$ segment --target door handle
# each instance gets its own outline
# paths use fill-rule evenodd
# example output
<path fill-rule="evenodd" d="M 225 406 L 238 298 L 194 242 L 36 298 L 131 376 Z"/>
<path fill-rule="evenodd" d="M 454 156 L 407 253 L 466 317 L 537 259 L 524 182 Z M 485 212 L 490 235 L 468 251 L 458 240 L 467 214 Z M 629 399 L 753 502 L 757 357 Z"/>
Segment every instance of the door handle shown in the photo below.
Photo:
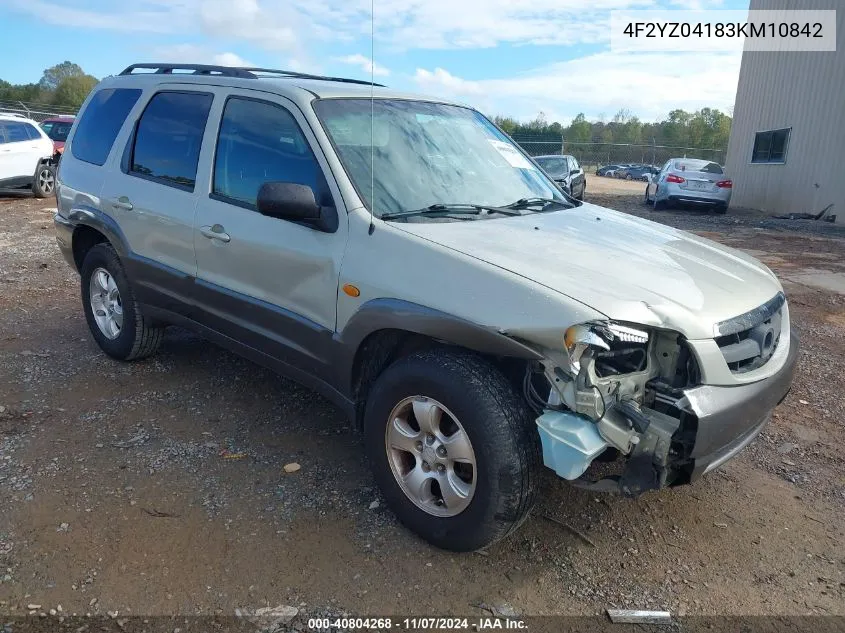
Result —
<path fill-rule="evenodd" d="M 230 242 L 230 236 L 225 231 L 224 227 L 218 223 L 212 226 L 205 226 L 201 227 L 200 231 L 203 236 L 209 239 L 216 240 L 226 243 Z"/>
<path fill-rule="evenodd" d="M 125 195 L 120 197 L 109 201 L 114 208 L 126 210 L 133 210 L 134 206 Z"/>

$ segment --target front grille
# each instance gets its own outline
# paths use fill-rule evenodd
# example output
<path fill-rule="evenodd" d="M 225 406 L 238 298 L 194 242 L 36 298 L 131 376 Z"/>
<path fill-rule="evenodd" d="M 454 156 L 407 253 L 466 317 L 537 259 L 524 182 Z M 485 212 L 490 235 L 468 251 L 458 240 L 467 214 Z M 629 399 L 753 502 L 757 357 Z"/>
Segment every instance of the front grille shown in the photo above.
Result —
<path fill-rule="evenodd" d="M 783 308 L 785 301 L 784 293 L 778 293 L 772 300 L 744 314 L 719 323 L 714 326 L 715 339 L 731 371 L 735 373 L 743 373 L 759 368 L 769 360 L 777 348 L 781 333 Z"/>

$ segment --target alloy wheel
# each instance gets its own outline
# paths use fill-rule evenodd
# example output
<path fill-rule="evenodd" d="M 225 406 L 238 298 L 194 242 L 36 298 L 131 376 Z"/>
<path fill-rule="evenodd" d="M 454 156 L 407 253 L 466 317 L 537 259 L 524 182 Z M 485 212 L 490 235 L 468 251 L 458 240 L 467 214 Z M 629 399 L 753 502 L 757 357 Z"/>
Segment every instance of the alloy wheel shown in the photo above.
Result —
<path fill-rule="evenodd" d="M 418 395 L 403 399 L 391 411 L 385 431 L 385 448 L 392 473 L 404 494 L 418 507 L 429 514 L 440 517 L 452 517 L 465 510 L 473 498 L 477 481 L 476 458 L 468 435 L 456 417 L 441 403 L 433 399 Z"/>
<path fill-rule="evenodd" d="M 90 304 L 95 321 L 102 334 L 111 340 L 119 337 L 123 324 L 123 312 L 120 294 L 113 276 L 105 268 L 96 268 L 92 273 L 89 284 L 89 292 Z"/>

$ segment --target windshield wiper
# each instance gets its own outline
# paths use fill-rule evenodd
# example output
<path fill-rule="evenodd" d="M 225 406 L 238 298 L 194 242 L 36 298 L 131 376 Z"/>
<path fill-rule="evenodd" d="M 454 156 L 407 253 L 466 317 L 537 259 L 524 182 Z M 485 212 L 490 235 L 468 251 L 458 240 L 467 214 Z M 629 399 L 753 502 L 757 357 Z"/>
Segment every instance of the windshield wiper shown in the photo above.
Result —
<path fill-rule="evenodd" d="M 424 208 L 413 210 L 382 214 L 381 220 L 389 220 L 414 216 L 421 216 L 432 215 L 437 216 L 445 214 L 447 215 L 464 214 L 478 215 L 484 211 L 512 216 L 522 215 L 519 211 L 512 208 L 497 207 L 488 205 L 466 204 L 445 204 L 437 203 Z"/>
<path fill-rule="evenodd" d="M 532 197 L 530 198 L 522 198 L 510 204 L 504 205 L 504 208 L 511 209 L 530 209 L 537 206 L 541 207 L 539 211 L 547 211 L 563 209 L 570 209 L 576 206 L 566 201 L 554 199 L 538 197 Z"/>

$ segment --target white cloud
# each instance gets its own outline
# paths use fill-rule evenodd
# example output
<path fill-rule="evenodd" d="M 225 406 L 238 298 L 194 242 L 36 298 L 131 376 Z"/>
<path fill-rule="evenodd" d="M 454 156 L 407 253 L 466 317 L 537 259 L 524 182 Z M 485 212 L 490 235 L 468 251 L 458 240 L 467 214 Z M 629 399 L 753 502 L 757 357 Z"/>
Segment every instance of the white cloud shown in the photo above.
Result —
<path fill-rule="evenodd" d="M 676 108 L 692 110 L 707 106 L 727 110 L 733 105 L 741 58 L 739 54 L 621 54 L 605 52 L 543 67 L 516 77 L 473 81 L 458 77 L 441 68 L 432 71 L 417 69 L 414 80 L 421 90 L 436 95 L 469 102 L 491 114 L 509 114 L 524 119 L 534 118 L 541 110 L 551 119 L 568 120 L 583 110 L 589 119 L 626 108 L 644 120 L 657 120 Z"/>
<path fill-rule="evenodd" d="M 369 37 L 371 25 L 371 1 L 366 0 L 144 0 L 139 3 L 117 4 L 106 0 L 5 0 L 14 8 L 55 24 L 74 27 L 158 33 L 199 34 L 247 42 L 271 51 L 295 51 L 307 39 L 347 42 Z M 375 0 L 375 39 L 390 51 L 417 49 L 484 48 L 502 44 L 569 45 L 609 41 L 609 11 L 615 9 L 653 8 L 658 0 L 603 0 L 600 8 L 594 8 L 579 0 L 396 0 Z"/>
<path fill-rule="evenodd" d="M 255 65 L 232 52 L 215 52 L 203 46 L 185 43 L 174 45 L 157 47 L 152 52 L 155 57 L 166 62 L 174 62 L 206 64 L 229 66 L 253 66 Z"/>
<path fill-rule="evenodd" d="M 433 72 L 422 68 L 416 68 L 414 80 L 423 90 L 438 94 L 445 94 L 449 96 L 464 97 L 483 95 L 485 90 L 481 82 L 469 81 L 453 75 L 439 66 Z"/>
<path fill-rule="evenodd" d="M 386 76 L 390 74 L 390 71 L 385 67 L 377 63 L 373 63 L 370 58 L 360 54 L 350 55 L 336 58 L 336 61 L 346 64 L 355 65 L 360 67 L 362 71 L 368 74 L 372 73 L 373 75 L 380 76 Z"/>

